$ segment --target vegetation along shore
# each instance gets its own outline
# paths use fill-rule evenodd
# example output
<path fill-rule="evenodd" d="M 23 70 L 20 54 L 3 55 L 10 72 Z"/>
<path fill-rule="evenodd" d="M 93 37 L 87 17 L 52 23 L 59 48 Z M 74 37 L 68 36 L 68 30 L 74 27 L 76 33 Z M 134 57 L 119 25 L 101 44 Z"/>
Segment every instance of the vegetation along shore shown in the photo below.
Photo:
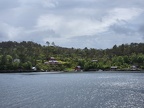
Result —
<path fill-rule="evenodd" d="M 115 45 L 110 49 L 98 49 L 90 48 L 90 49 L 86 47 L 84 49 L 74 48 L 66 48 L 54 45 L 54 41 L 51 45 L 48 41 L 47 43 L 46 41 L 47 45 L 41 45 L 37 43 L 30 41 L 17 42 L 13 41 L 9 41 L 5 42 L 0 42 L 0 72 L 24 72 L 51 71 L 63 71 L 67 72 L 74 71 L 100 71 L 104 70 L 131 71 L 140 70 L 138 71 L 144 70 L 144 43 L 139 43 L 123 44 L 119 46 Z"/>

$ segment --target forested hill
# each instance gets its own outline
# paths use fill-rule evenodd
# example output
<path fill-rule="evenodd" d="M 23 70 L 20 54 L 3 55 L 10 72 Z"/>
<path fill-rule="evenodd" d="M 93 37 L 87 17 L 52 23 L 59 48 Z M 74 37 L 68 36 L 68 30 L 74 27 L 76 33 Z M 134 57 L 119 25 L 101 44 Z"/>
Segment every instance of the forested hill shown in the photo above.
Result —
<path fill-rule="evenodd" d="M 86 70 L 95 69 L 101 69 L 105 70 L 106 69 L 110 69 L 111 66 L 117 66 L 119 70 L 120 69 L 130 69 L 133 65 L 140 69 L 144 69 L 144 43 L 139 43 L 123 44 L 119 46 L 114 45 L 113 48 L 109 49 L 96 49 L 92 48 L 88 49 L 87 47 L 83 49 L 67 48 L 59 47 L 54 44 L 51 46 L 48 44 L 43 46 L 39 44 L 29 41 L 28 42 L 24 41 L 19 43 L 17 42 L 7 41 L 9 42 L 0 42 L 0 70 L 31 70 L 33 66 L 37 68 L 37 70 L 60 70 L 73 69 L 78 65 L 82 67 L 82 69 Z M 47 63 L 51 57 L 53 57 L 60 63 L 56 65 L 52 65 L 48 63 Z"/>

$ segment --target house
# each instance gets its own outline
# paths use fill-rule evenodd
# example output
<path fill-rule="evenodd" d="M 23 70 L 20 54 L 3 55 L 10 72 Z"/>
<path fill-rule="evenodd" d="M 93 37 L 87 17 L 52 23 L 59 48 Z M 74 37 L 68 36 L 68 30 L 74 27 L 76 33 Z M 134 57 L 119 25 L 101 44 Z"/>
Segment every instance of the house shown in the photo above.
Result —
<path fill-rule="evenodd" d="M 134 65 L 129 68 L 132 70 L 137 70 L 137 67 Z"/>
<path fill-rule="evenodd" d="M 59 64 L 59 63 L 54 57 L 50 57 L 50 58 L 48 62 L 50 64 Z"/>
<path fill-rule="evenodd" d="M 37 70 L 36 67 L 32 67 L 32 70 L 36 71 Z"/>
<path fill-rule="evenodd" d="M 94 60 L 93 58 L 92 62 L 97 62 L 99 60 Z"/>
<path fill-rule="evenodd" d="M 81 66 L 76 66 L 75 69 L 75 71 L 81 71 Z"/>
<path fill-rule="evenodd" d="M 115 69 L 116 71 L 118 67 L 116 66 L 111 66 L 111 70 L 115 71 Z"/>

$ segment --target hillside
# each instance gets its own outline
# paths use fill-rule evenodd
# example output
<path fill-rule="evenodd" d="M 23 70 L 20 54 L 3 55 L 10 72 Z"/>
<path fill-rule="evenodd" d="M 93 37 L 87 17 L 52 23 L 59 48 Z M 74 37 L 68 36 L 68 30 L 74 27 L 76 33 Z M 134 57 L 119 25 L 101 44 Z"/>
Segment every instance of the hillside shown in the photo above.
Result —
<path fill-rule="evenodd" d="M 86 48 L 82 49 L 70 48 L 65 48 L 53 45 L 53 46 L 46 45 L 42 45 L 29 41 L 17 42 L 10 41 L 6 42 L 1 42 L 0 45 L 0 70 L 3 71 L 14 70 L 18 71 L 19 70 L 23 71 L 32 69 L 32 67 L 36 67 L 37 71 L 41 71 L 41 70 L 45 71 L 49 71 L 53 70 L 56 71 L 71 70 L 75 69 L 76 66 L 81 66 L 82 69 L 87 70 L 96 70 L 100 69 L 104 70 L 108 70 L 112 67 L 110 66 L 115 66 L 120 70 L 130 70 L 134 65 L 136 69 L 144 69 L 144 43 L 139 43 L 123 44 L 119 46 L 114 45 L 113 48 L 109 49 L 96 49 L 92 48 L 90 49 Z M 51 57 L 54 57 L 55 61 L 59 62 L 51 65 L 50 61 Z"/>

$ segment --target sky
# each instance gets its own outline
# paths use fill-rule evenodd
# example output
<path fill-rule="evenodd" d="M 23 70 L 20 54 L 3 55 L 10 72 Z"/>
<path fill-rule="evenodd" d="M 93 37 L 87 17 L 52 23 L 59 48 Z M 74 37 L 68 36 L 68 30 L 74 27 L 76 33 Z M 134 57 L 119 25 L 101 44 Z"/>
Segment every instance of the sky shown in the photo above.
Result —
<path fill-rule="evenodd" d="M 46 41 L 53 42 L 59 46 L 71 48 L 71 47 L 78 48 L 86 48 L 84 47 L 91 48 L 102 49 L 111 48 L 115 45 L 127 44 L 144 42 L 144 0 L 0 0 L 0 41 L 19 41 L 17 42 L 26 41 L 33 41 L 40 44 L 45 45 Z"/>

